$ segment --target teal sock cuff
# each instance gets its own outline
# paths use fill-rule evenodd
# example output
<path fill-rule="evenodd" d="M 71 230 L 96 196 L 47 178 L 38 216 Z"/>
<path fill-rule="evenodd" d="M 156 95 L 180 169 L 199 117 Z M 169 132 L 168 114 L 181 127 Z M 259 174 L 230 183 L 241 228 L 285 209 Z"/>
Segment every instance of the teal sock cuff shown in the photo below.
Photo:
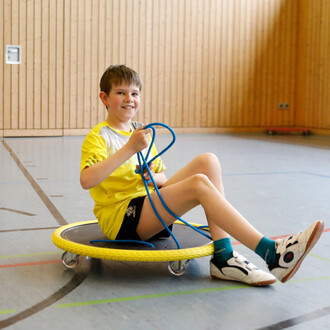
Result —
<path fill-rule="evenodd" d="M 261 258 L 265 260 L 267 264 L 269 264 L 273 262 L 275 257 L 276 252 L 275 249 L 275 241 L 266 237 L 263 237 L 258 244 L 255 250 L 256 254 L 258 254 Z"/>
<path fill-rule="evenodd" d="M 214 241 L 214 257 L 217 261 L 221 262 L 222 261 L 226 261 L 232 257 L 233 250 L 230 238 L 224 238 L 222 239 L 221 239 Z"/>

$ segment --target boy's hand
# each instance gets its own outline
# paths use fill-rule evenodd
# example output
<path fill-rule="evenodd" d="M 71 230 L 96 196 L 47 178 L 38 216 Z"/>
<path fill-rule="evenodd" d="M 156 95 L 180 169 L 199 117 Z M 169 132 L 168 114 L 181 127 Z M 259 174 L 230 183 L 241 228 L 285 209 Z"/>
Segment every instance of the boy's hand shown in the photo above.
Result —
<path fill-rule="evenodd" d="M 149 134 L 152 132 L 151 128 L 145 129 L 142 127 L 140 127 L 134 131 L 129 140 L 128 143 L 134 151 L 136 153 L 141 151 L 147 147 L 148 147 L 149 143 Z"/>
<path fill-rule="evenodd" d="M 143 174 L 144 177 L 146 181 L 151 181 L 151 178 L 147 169 L 145 167 Z M 155 166 L 155 165 L 153 162 L 149 164 L 149 168 L 152 175 L 153 177 L 154 175 L 155 174 L 153 170 Z M 136 165 L 137 170 L 139 173 L 140 169 L 140 166 L 138 165 Z"/>

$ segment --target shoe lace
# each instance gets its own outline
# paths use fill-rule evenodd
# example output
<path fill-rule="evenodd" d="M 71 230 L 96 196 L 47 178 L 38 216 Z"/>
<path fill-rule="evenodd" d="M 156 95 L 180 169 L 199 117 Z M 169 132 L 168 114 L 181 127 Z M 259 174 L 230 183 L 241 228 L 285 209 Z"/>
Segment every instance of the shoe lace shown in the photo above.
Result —
<path fill-rule="evenodd" d="M 245 267 L 249 270 L 252 271 L 253 269 L 257 269 L 257 267 L 252 263 L 247 260 L 244 256 L 240 255 L 239 255 L 235 257 L 235 261 L 241 265 Z"/>
<path fill-rule="evenodd" d="M 277 253 L 283 254 L 286 250 L 288 246 L 293 244 L 295 242 L 299 240 L 299 236 L 303 233 L 302 232 L 298 232 L 298 233 L 289 236 L 280 241 L 277 246 Z"/>

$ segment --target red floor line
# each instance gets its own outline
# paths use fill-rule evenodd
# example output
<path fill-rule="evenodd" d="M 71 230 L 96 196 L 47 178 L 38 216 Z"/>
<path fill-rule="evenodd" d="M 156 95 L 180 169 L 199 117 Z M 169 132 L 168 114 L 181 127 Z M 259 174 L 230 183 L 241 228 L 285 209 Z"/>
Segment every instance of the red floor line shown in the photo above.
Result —
<path fill-rule="evenodd" d="M 10 268 L 14 267 L 29 266 L 39 265 L 46 264 L 60 263 L 62 261 L 58 259 L 58 260 L 41 261 L 37 262 L 23 263 L 12 264 L 0 265 L 0 268 Z"/>
<path fill-rule="evenodd" d="M 25 266 L 30 266 L 46 264 L 60 263 L 62 261 L 58 259 L 58 260 L 43 261 L 26 263 L 8 264 L 4 265 L 0 265 L 0 268 L 9 268 Z M 283 238 L 288 236 L 290 235 L 280 235 L 282 236 L 270 237 L 275 240 L 276 239 Z M 232 241 L 232 245 L 241 245 L 241 243 L 237 241 L 233 242 Z M 324 232 L 329 232 L 330 230 L 330 228 L 328 228 L 323 231 Z"/>

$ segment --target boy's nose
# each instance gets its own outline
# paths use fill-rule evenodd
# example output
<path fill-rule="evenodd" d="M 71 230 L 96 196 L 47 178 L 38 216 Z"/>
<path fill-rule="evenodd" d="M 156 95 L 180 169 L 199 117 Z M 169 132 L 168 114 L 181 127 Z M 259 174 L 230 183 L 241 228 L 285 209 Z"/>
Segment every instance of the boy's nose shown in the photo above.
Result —
<path fill-rule="evenodd" d="M 131 101 L 133 99 L 131 95 L 129 94 L 127 94 L 125 98 L 125 101 Z"/>

